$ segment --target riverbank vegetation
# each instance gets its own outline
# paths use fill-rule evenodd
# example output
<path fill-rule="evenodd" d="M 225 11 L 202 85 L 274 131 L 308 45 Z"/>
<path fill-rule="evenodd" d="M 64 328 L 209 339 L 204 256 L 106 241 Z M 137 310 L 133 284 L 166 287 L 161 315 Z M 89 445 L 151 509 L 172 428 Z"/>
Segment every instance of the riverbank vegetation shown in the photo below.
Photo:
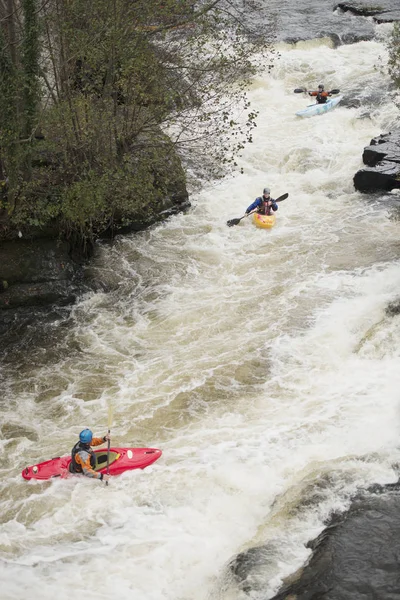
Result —
<path fill-rule="evenodd" d="M 393 30 L 388 42 L 388 49 L 389 53 L 388 64 L 388 71 L 391 78 L 394 83 L 397 90 L 400 90 L 400 27 L 399 23 L 394 23 Z"/>
<path fill-rule="evenodd" d="M 84 245 L 98 236 L 134 221 L 146 220 L 149 214 L 163 211 L 166 197 L 179 202 L 187 195 L 181 157 L 190 157 L 192 168 L 202 167 L 211 176 L 220 175 L 223 167 L 235 165 L 235 158 L 249 140 L 257 117 L 246 98 L 246 85 L 257 68 L 253 56 L 272 56 L 270 31 L 257 32 L 251 25 L 260 7 L 257 1 L 238 0 L 235 4 L 221 0 L 200 3 L 189 0 L 50 0 L 0 0 L 0 173 L 1 187 L 0 240 L 32 228 L 73 239 Z"/>

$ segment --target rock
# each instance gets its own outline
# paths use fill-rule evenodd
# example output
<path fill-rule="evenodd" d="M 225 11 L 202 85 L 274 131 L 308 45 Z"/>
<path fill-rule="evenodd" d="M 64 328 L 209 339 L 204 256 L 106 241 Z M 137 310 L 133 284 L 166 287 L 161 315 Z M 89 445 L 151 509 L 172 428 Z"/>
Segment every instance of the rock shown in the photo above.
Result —
<path fill-rule="evenodd" d="M 377 492 L 381 495 L 373 495 L 356 501 L 348 512 L 335 518 L 333 522 L 315 541 L 313 554 L 294 582 L 284 586 L 272 600 L 287 600 L 291 598 L 298 600 L 313 600 L 317 599 L 332 600 L 368 600 L 374 598 L 389 600 L 400 600 L 400 589 L 398 575 L 398 558 L 400 554 L 400 497 L 397 484 L 385 486 L 378 486 Z"/>
<path fill-rule="evenodd" d="M 353 14 L 367 17 L 376 15 L 386 11 L 381 7 L 383 6 L 375 5 L 376 6 L 370 5 L 364 5 L 360 2 L 340 2 L 336 8 L 338 8 L 345 12 L 350 12 Z"/>
<path fill-rule="evenodd" d="M 400 314 L 400 298 L 388 304 L 385 311 L 388 316 L 394 316 Z"/>
<path fill-rule="evenodd" d="M 68 243 L 61 243 L 56 240 L 43 239 L 41 240 L 19 240 L 0 243 L 0 280 L 6 280 L 10 286 L 16 283 L 39 283 L 45 281 L 50 281 L 71 279 L 77 270 L 77 267 L 68 255 L 69 247 Z"/>
<path fill-rule="evenodd" d="M 380 190 L 389 191 L 400 188 L 400 130 L 381 135 L 371 140 L 370 145 L 364 149 L 363 156 L 363 161 L 369 168 L 359 170 L 355 175 L 353 179 L 354 185 L 356 189 L 362 192 L 368 192 Z"/>
<path fill-rule="evenodd" d="M 56 240 L 46 239 L 27 240 L 23 239 L 18 239 L 0 243 L 0 310 L 26 306 L 38 306 L 56 303 L 62 305 L 74 302 L 77 294 L 75 282 L 81 277 L 81 266 L 75 263 L 69 256 L 69 246 L 66 242 L 62 243 Z"/>
<path fill-rule="evenodd" d="M 376 4 L 370 3 L 364 4 L 361 2 L 341 2 L 335 7 L 345 12 L 349 12 L 354 15 L 366 17 L 372 17 L 376 23 L 386 23 L 395 22 L 400 20 L 400 10 L 395 7 L 392 0 L 379 0 Z"/>
<path fill-rule="evenodd" d="M 357 172 L 353 179 L 354 187 L 359 191 L 364 192 L 372 192 L 380 190 L 389 191 L 400 188 L 400 180 L 397 180 L 399 172 L 399 166 L 383 160 L 378 169 L 371 168 L 367 169 L 363 169 Z"/>
<path fill-rule="evenodd" d="M 6 291 L 0 295 L 0 309 L 10 309 L 22 307 L 44 306 L 45 305 L 56 304 L 60 306 L 74 303 L 78 294 L 76 290 L 74 291 L 71 285 L 65 281 L 60 281 L 56 282 L 44 282 L 32 284 L 17 284 L 12 286 Z"/>
<path fill-rule="evenodd" d="M 375 15 L 373 18 L 374 21 L 379 24 L 386 23 L 390 23 L 400 21 L 400 10 L 392 10 L 394 11 L 389 11 L 385 13 L 380 13 L 379 15 Z"/>

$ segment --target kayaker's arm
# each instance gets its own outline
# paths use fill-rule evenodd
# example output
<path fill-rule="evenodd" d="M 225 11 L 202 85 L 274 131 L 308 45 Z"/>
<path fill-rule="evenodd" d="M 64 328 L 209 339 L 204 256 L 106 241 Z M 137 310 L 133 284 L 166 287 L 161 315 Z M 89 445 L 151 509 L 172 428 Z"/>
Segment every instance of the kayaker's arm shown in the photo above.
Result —
<path fill-rule="evenodd" d="M 80 451 L 75 456 L 75 460 L 82 469 L 82 473 L 86 476 L 91 478 L 102 479 L 102 474 L 99 473 L 93 470 L 90 461 L 90 455 L 88 452 Z M 92 442 L 93 440 L 97 438 L 93 438 Z M 101 439 L 100 437 L 96 439 Z"/>
<path fill-rule="evenodd" d="M 104 475 L 93 470 L 90 461 L 90 454 L 82 451 L 76 454 L 76 462 L 80 464 L 82 471 L 85 476 L 102 480 L 105 478 L 107 481 L 109 477 L 108 475 L 104 476 Z M 98 446 L 103 444 L 109 439 L 109 435 L 107 434 L 102 438 L 93 437 L 91 442 L 91 446 Z"/>
<path fill-rule="evenodd" d="M 104 443 L 108 440 L 109 437 L 108 434 L 107 435 L 101 438 L 95 437 L 93 437 L 91 442 L 90 445 L 93 446 L 98 446 Z"/>
<path fill-rule="evenodd" d="M 270 202 L 271 202 L 270 206 L 274 212 L 278 210 L 278 205 L 275 200 L 271 198 Z"/>
<path fill-rule="evenodd" d="M 308 92 L 309 96 L 315 97 L 319 95 L 317 94 L 320 94 L 320 96 L 325 98 L 332 95 L 332 92 L 328 91 L 321 91 L 323 92 L 316 91 L 310 92 L 310 91 Z"/>
<path fill-rule="evenodd" d="M 252 211 L 258 207 L 261 203 L 261 198 L 257 198 L 246 210 L 246 214 L 250 213 Z"/>

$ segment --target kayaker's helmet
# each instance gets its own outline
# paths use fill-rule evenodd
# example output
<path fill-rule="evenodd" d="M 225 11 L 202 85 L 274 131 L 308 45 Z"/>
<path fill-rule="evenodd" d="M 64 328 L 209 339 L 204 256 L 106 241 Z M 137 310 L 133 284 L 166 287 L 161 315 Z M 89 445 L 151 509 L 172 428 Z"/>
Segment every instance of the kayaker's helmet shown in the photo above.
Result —
<path fill-rule="evenodd" d="M 93 436 L 92 431 L 89 429 L 87 428 L 80 432 L 79 437 L 80 442 L 84 444 L 90 444 L 92 440 Z"/>
<path fill-rule="evenodd" d="M 319 90 L 322 91 L 324 90 L 324 86 L 323 84 L 319 84 L 318 87 Z"/>
<path fill-rule="evenodd" d="M 265 189 L 264 187 L 263 194 L 264 195 L 268 195 L 269 197 L 270 193 L 270 188 L 266 187 Z"/>

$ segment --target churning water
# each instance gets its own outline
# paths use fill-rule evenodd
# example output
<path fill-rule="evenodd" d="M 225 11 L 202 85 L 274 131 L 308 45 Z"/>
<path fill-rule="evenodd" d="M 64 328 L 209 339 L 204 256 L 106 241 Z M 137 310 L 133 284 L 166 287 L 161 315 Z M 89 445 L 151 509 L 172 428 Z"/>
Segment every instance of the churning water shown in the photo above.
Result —
<path fill-rule="evenodd" d="M 271 74 L 256 79 L 248 96 L 260 113 L 259 125 L 242 161 L 244 173 L 205 188 L 191 199 L 194 208 L 146 232 L 121 238 L 111 247 L 101 248 L 92 269 L 114 291 L 93 293 L 81 299 L 66 322 L 54 326 L 57 331 L 3 369 L 0 541 L 1 596 L 4 600 L 43 599 L 189 600 L 240 599 L 247 597 L 229 576 L 228 563 L 237 553 L 255 545 L 270 544 L 270 562 L 255 576 L 253 598 L 273 596 L 283 577 L 298 568 L 309 553 L 303 544 L 322 530 L 324 520 L 331 510 L 344 508 L 356 486 L 397 480 L 392 464 L 400 458 L 397 446 L 400 378 L 400 317 L 386 317 L 385 308 L 400 292 L 399 224 L 391 218 L 389 203 L 354 191 L 352 179 L 361 164 L 362 149 L 374 135 L 388 131 L 398 114 L 387 92 L 387 80 L 374 66 L 385 50 L 379 39 L 334 49 L 324 40 L 280 47 L 281 57 Z M 93 480 L 76 478 L 42 483 L 24 481 L 20 474 L 24 466 L 69 452 L 81 428 L 89 425 L 99 436 L 106 432 L 110 406 L 113 412 L 112 430 L 114 446 L 160 446 L 164 455 L 152 467 L 113 478 L 108 488 Z M 240 216 L 266 185 L 276 197 L 288 191 L 290 197 L 279 205 L 275 229 L 259 230 L 247 219 L 229 229 L 225 220 Z M 303 120 L 294 115 L 310 101 L 292 89 L 321 83 L 342 90 L 345 100 L 333 112 Z M 346 95 L 362 101 L 346 104 Z"/>

